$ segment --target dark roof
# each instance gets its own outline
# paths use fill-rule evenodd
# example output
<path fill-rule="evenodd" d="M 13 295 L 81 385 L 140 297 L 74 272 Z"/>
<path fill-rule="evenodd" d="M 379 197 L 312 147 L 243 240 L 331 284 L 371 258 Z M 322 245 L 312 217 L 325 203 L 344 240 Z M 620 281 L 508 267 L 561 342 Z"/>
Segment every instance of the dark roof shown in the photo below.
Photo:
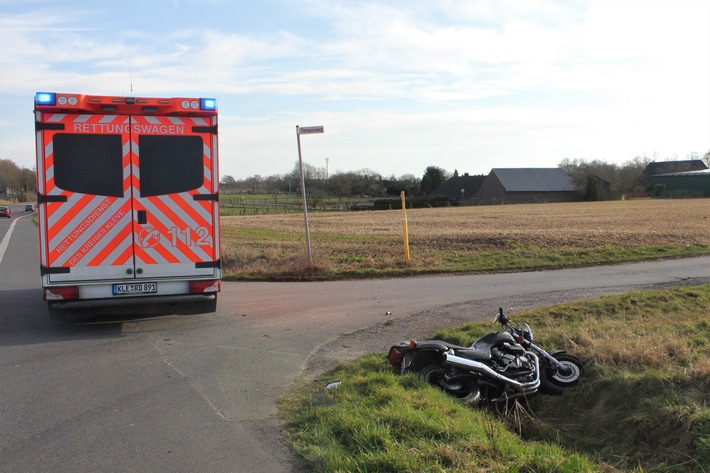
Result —
<path fill-rule="evenodd" d="M 496 175 L 507 192 L 571 192 L 576 191 L 576 187 L 570 176 L 561 168 L 499 168 L 492 169 L 491 173 Z"/>
<path fill-rule="evenodd" d="M 450 178 L 432 192 L 432 195 L 444 195 L 456 199 L 461 199 L 461 190 L 464 189 L 463 198 L 467 199 L 472 197 L 481 187 L 487 176 L 482 175 L 471 176 L 467 175 L 455 176 Z"/>
<path fill-rule="evenodd" d="M 708 167 L 703 160 L 681 160 L 679 161 L 673 161 L 655 162 L 649 163 L 643 171 L 641 176 L 651 176 L 661 174 L 677 173 L 682 172 L 707 170 Z"/>

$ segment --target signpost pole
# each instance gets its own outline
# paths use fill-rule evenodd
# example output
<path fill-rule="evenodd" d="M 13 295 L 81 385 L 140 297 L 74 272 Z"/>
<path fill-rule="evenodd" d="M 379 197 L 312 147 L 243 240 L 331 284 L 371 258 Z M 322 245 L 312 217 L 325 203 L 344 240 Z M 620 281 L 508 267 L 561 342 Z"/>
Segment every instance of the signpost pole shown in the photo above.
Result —
<path fill-rule="evenodd" d="M 306 239 L 308 257 L 309 261 L 309 265 L 313 266 L 312 250 L 311 245 L 309 225 L 308 217 L 307 204 L 304 169 L 301 150 L 300 137 L 301 134 L 306 134 L 323 133 L 325 128 L 321 126 L 311 127 L 302 127 L 296 126 L 297 143 L 298 151 L 301 182 L 301 190 L 304 214 L 304 218 Z"/>

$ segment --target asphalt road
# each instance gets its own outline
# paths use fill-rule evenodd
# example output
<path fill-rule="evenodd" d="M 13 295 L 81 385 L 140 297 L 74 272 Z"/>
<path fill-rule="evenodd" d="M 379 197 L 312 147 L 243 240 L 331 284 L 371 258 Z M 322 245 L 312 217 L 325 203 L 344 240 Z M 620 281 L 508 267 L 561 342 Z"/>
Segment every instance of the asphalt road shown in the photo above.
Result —
<path fill-rule="evenodd" d="M 270 473 L 303 471 L 283 443 L 275 402 L 299 379 L 311 379 L 337 363 L 371 351 L 386 351 L 390 344 L 412 336 L 425 336 L 435 327 L 455 325 L 492 316 L 499 305 L 516 309 L 644 287 L 710 282 L 710 257 L 630 265 L 557 271 L 373 281 L 310 283 L 225 283 L 216 314 L 147 316 L 126 314 L 56 322 L 48 319 L 41 297 L 38 270 L 36 228 L 30 218 L 22 218 L 24 206 L 19 206 L 14 218 L 0 220 L 0 242 L 7 242 L 0 268 L 0 472 L 253 472 Z M 12 222 L 16 221 L 11 239 L 4 239 Z"/>

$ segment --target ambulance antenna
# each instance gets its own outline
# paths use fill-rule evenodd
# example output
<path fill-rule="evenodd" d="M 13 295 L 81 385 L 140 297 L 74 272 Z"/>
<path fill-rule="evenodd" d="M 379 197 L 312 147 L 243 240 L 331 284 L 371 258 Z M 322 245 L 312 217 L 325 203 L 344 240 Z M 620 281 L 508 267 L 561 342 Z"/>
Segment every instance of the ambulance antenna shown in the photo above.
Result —
<path fill-rule="evenodd" d="M 130 62 L 127 60 L 124 61 L 127 62 L 127 63 L 129 67 L 130 83 L 130 94 L 133 95 L 133 85 L 132 72 L 132 68 Z"/>

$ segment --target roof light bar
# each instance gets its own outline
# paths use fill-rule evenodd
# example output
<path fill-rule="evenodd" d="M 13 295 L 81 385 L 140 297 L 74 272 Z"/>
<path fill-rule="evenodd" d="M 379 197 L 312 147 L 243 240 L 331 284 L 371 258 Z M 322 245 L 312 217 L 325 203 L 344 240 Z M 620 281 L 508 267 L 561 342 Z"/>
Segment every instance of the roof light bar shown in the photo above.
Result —
<path fill-rule="evenodd" d="M 201 101 L 201 107 L 199 107 L 203 110 L 216 110 L 217 106 L 216 99 L 212 98 L 202 98 Z"/>
<path fill-rule="evenodd" d="M 54 92 L 36 92 L 35 97 L 35 104 L 38 106 L 63 106 L 67 105 L 74 106 L 78 105 L 78 98 L 70 95 L 58 95 Z M 184 110 L 192 110 L 197 111 L 201 110 L 208 111 L 217 111 L 217 102 L 215 98 L 201 98 L 199 99 L 183 99 L 180 104 Z M 131 105 L 137 103 L 148 103 L 148 99 L 137 99 L 134 97 L 112 97 L 111 103 L 121 104 L 123 103 Z M 164 105 L 168 105 L 172 102 L 168 99 L 160 99 L 157 104 Z M 89 97 L 89 102 L 102 102 L 101 98 L 97 97 Z M 115 110 L 115 108 L 109 108 L 108 110 Z"/>
<path fill-rule="evenodd" d="M 51 106 L 56 105 L 56 93 L 46 92 L 37 92 L 35 96 L 35 104 L 40 105 Z"/>

